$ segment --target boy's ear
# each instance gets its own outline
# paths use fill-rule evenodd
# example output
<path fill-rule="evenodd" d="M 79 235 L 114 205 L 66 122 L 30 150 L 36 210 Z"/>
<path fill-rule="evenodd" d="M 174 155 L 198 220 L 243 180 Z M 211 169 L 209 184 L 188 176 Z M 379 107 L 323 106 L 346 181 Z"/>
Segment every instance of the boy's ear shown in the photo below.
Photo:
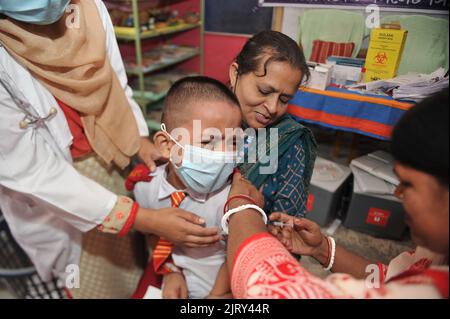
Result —
<path fill-rule="evenodd" d="M 154 135 L 153 139 L 155 147 L 159 150 L 163 158 L 170 158 L 171 141 L 169 137 L 164 132 L 160 131 L 159 131 Z"/>
<path fill-rule="evenodd" d="M 230 83 L 231 85 L 232 91 L 234 91 L 236 86 L 238 75 L 238 71 L 239 65 L 235 62 L 234 62 L 230 65 L 229 72 Z"/>

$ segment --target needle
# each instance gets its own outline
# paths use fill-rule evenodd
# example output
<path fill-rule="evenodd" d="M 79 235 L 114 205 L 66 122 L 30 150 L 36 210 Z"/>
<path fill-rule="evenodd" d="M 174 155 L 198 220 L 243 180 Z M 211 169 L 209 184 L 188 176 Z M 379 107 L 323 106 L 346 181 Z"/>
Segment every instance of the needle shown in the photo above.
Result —
<path fill-rule="evenodd" d="M 289 223 L 287 223 L 276 221 L 269 221 L 269 225 L 270 224 L 277 227 L 288 227 L 293 228 L 293 225 Z"/>

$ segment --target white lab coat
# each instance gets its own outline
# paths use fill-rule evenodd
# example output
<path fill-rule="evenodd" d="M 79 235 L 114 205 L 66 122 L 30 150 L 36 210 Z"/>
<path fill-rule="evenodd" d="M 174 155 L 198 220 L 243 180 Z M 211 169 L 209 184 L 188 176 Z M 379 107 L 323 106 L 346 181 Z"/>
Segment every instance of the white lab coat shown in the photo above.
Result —
<path fill-rule="evenodd" d="M 67 264 L 79 264 L 82 232 L 87 232 L 103 221 L 113 208 L 118 197 L 100 185 L 81 175 L 73 168 L 70 147 L 73 139 L 65 117 L 54 98 L 47 89 L 22 66 L 16 62 L 0 44 L 0 77 L 2 81 L 8 81 L 32 105 L 33 111 L 41 117 L 46 117 L 53 106 L 57 111 L 57 115 L 46 122 L 46 127 L 35 129 L 31 128 L 21 129 L 18 124 L 24 119 L 24 113 L 16 104 L 4 86 L 0 84 L 0 207 L 11 229 L 13 235 L 32 260 L 42 278 L 48 281 L 53 275 L 64 278 Z M 141 136 L 148 136 L 148 129 L 139 106 L 132 98 L 132 91 L 128 84 L 125 70 L 114 34 L 114 30 L 107 10 L 102 1 L 96 0 L 106 33 L 106 44 L 111 64 L 116 72 L 125 91 L 136 119 Z"/>

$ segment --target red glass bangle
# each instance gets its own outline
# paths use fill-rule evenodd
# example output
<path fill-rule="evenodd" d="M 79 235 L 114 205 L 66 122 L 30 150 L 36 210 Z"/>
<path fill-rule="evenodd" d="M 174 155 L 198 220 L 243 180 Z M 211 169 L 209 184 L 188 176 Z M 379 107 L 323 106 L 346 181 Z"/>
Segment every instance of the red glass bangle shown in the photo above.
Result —
<path fill-rule="evenodd" d="M 224 207 L 224 214 L 228 211 L 228 207 L 231 201 L 235 199 L 245 199 L 251 202 L 252 204 L 257 205 L 256 201 L 252 198 L 246 195 L 245 195 L 239 194 L 241 195 L 235 195 L 229 198 L 225 204 Z"/>
<path fill-rule="evenodd" d="M 385 276 L 383 263 L 379 262 L 378 265 L 380 276 L 380 280 L 379 278 L 380 283 L 383 283 L 385 279 Z"/>
<path fill-rule="evenodd" d="M 118 236 L 122 237 L 127 235 L 130 230 L 134 224 L 137 214 L 139 207 L 138 203 L 136 202 L 134 202 L 133 206 L 132 206 L 130 214 L 124 226 L 120 232 L 119 231 Z"/>

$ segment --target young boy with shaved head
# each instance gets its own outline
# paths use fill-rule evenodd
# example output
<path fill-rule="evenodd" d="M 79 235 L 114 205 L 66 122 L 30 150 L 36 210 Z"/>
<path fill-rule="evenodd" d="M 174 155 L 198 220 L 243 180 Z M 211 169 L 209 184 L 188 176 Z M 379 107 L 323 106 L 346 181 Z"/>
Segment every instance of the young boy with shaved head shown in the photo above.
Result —
<path fill-rule="evenodd" d="M 205 77 L 189 77 L 176 82 L 168 92 L 164 107 L 161 130 L 154 135 L 154 143 L 163 156 L 170 159 L 169 163 L 159 167 L 151 174 L 152 182 L 140 182 L 135 185 L 135 197 L 141 207 L 156 209 L 170 207 L 177 207 L 196 214 L 203 218 L 206 228 L 220 228 L 224 207 L 227 200 L 230 188 L 229 178 L 232 174 L 236 163 L 235 137 L 226 131 L 240 128 L 242 119 L 238 100 L 226 86 L 215 80 Z M 185 247 L 174 245 L 160 237 L 153 250 L 152 262 L 148 265 L 158 274 L 163 275 L 163 298 L 199 298 L 224 296 L 230 292 L 228 273 L 225 264 L 226 249 L 222 241 L 209 246 Z"/>

